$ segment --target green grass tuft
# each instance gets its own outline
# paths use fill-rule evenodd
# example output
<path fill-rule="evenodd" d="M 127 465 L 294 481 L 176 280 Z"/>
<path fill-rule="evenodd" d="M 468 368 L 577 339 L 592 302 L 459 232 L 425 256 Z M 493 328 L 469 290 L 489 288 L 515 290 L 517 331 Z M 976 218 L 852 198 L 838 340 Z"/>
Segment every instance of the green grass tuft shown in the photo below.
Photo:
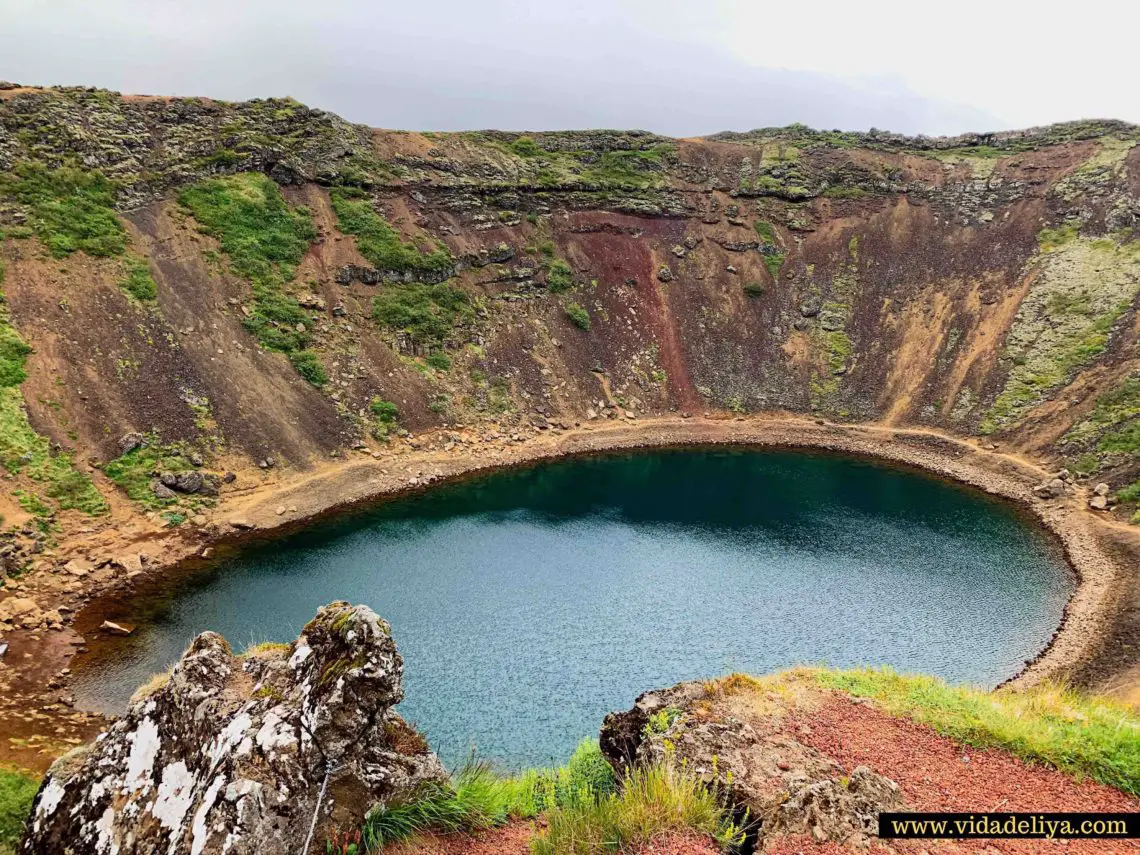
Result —
<path fill-rule="evenodd" d="M 39 781 L 24 772 L 0 768 L 0 855 L 10 855 L 15 852 L 23 833 L 26 820 L 31 810 L 32 803 L 39 786 Z"/>
<path fill-rule="evenodd" d="M 1056 686 L 1041 686 L 1022 691 L 1002 689 L 991 692 L 951 686 L 934 677 L 901 675 L 889 669 L 859 669 L 848 671 L 813 670 L 809 672 L 820 685 L 874 700 L 891 714 L 907 717 L 950 737 L 974 746 L 1000 748 L 1030 762 L 1041 762 L 1082 778 L 1086 777 L 1135 795 L 1140 795 L 1140 720 L 1129 710 L 1106 699 L 1087 697 Z"/>
<path fill-rule="evenodd" d="M 573 271 L 570 265 L 560 259 L 556 259 L 548 264 L 546 281 L 549 293 L 561 293 L 570 289 L 573 285 Z"/>
<path fill-rule="evenodd" d="M 620 790 L 591 799 L 579 799 L 546 812 L 547 828 L 532 841 L 533 855 L 591 855 L 636 849 L 665 834 L 672 832 L 704 834 L 714 838 L 724 846 L 739 845 L 743 840 L 743 831 L 732 823 L 724 801 L 716 789 L 710 789 L 694 774 L 681 767 L 670 758 L 660 764 L 632 769 L 624 779 Z"/>
<path fill-rule="evenodd" d="M 566 765 L 556 769 L 532 769 L 513 777 L 500 776 L 487 764 L 471 758 L 456 774 L 449 786 L 433 786 L 414 802 L 392 805 L 375 810 L 366 818 L 362 830 L 369 852 L 424 831 L 445 832 L 472 832 L 501 825 L 511 819 L 530 819 L 546 811 L 594 801 L 611 796 L 616 788 L 613 771 L 602 755 L 596 740 L 586 739 L 579 745 Z"/>
<path fill-rule="evenodd" d="M 325 385 L 328 381 L 328 377 L 318 355 L 313 350 L 296 350 L 289 354 L 290 361 L 300 376 L 311 384 L 318 387 Z"/>
<path fill-rule="evenodd" d="M 130 257 L 126 263 L 125 275 L 120 281 L 120 286 L 124 292 L 137 301 L 146 303 L 155 301 L 157 297 L 157 287 L 146 260 L 138 257 Z"/>
<path fill-rule="evenodd" d="M 591 320 L 588 311 L 579 304 L 575 302 L 570 302 L 565 307 L 566 314 L 572 323 L 579 328 L 586 331 L 590 330 L 591 326 Z"/>

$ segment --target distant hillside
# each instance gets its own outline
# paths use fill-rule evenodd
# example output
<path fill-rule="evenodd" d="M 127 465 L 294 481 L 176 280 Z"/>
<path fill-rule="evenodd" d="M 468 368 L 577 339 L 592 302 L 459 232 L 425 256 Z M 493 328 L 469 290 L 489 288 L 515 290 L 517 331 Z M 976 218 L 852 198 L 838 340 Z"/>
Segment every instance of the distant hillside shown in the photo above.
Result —
<path fill-rule="evenodd" d="M 1025 131 L 937 139 L 818 131 L 799 126 L 681 141 L 643 132 L 419 133 L 367 129 L 286 99 L 239 103 L 121 95 L 100 90 L 19 88 L 0 89 L 0 218 L 5 303 L 0 308 L 0 513 L 8 529 L 50 532 L 98 524 L 109 507 L 179 524 L 226 493 L 222 473 L 305 467 L 361 444 L 375 448 L 444 425 L 493 425 L 504 432 L 634 413 L 793 411 L 847 420 L 933 427 L 1049 458 L 1111 488 L 1126 520 L 1140 499 L 1140 231 L 1140 129 L 1120 122 L 1078 122 Z M 158 471 L 191 480 L 158 484 Z"/>

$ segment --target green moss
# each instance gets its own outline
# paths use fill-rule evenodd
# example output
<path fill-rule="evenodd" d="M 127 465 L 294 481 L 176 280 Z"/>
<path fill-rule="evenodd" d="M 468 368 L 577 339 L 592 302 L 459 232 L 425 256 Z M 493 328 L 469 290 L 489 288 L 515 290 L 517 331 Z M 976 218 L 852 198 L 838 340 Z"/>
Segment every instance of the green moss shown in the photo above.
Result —
<path fill-rule="evenodd" d="M 426 278 L 439 279 L 449 277 L 454 267 L 454 260 L 449 250 L 440 242 L 433 251 L 423 253 L 414 245 L 403 241 L 397 231 L 375 211 L 369 198 L 361 192 L 350 189 L 334 189 L 329 193 L 340 231 L 357 237 L 357 247 L 363 256 L 378 270 L 401 273 L 409 272 Z"/>
<path fill-rule="evenodd" d="M 588 311 L 578 303 L 572 302 L 565 305 L 565 312 L 572 323 L 580 329 L 588 331 L 591 327 L 591 320 Z"/>
<path fill-rule="evenodd" d="M 39 787 L 39 781 L 30 774 L 15 770 L 0 768 L 0 855 L 8 855 L 15 852 L 23 834 L 26 821 L 30 813 L 34 797 Z"/>
<path fill-rule="evenodd" d="M 846 332 L 842 330 L 824 332 L 824 340 L 826 344 L 827 365 L 832 374 L 838 374 L 845 368 L 854 351 L 853 344 Z"/>
<path fill-rule="evenodd" d="M 26 162 L 16 166 L 13 172 L 0 175 L 0 196 L 11 198 L 29 210 L 28 224 L 54 257 L 61 258 L 80 250 L 91 256 L 103 257 L 120 255 L 128 244 L 127 235 L 114 210 L 117 192 L 116 185 L 99 172 L 67 167 L 51 169 L 37 163 Z"/>
<path fill-rule="evenodd" d="M 1037 242 L 1042 252 L 1049 252 L 1063 246 L 1076 239 L 1078 232 L 1078 225 L 1074 223 L 1066 223 L 1054 228 L 1044 228 L 1037 234 Z"/>
<path fill-rule="evenodd" d="M 1123 379 L 1119 385 L 1099 396 L 1093 411 L 1086 419 L 1072 427 L 1063 438 L 1065 443 L 1088 447 L 1092 443 L 1098 452 L 1140 458 L 1140 375 L 1133 374 Z M 1084 472 L 1090 474 L 1101 469 L 1101 463 L 1095 454 L 1085 454 L 1082 458 L 1090 458 Z"/>
<path fill-rule="evenodd" d="M 78 510 L 91 516 L 107 512 L 106 502 L 88 477 L 74 469 L 72 454 L 65 452 L 54 453 L 48 439 L 33 430 L 28 420 L 23 398 L 17 386 L 0 387 L 0 463 L 9 473 L 26 477 L 41 487 L 35 499 L 36 516 L 47 516 L 53 508 L 60 510 Z"/>
<path fill-rule="evenodd" d="M 1012 364 L 1006 383 L 978 427 L 984 434 L 1012 425 L 1106 350 L 1117 322 L 1124 315 L 1140 288 L 1135 272 L 1140 259 L 1140 242 L 1108 247 L 1103 242 L 1085 238 L 1068 238 L 1063 244 L 1047 243 L 1051 248 L 1040 256 L 1041 270 L 1021 304 L 1006 340 L 1005 355 Z"/>
<path fill-rule="evenodd" d="M 776 239 L 774 227 L 769 222 L 762 220 L 756 220 L 753 225 L 756 232 L 760 239 L 769 244 L 775 244 Z"/>
<path fill-rule="evenodd" d="M 851 199 L 862 198 L 871 194 L 868 191 L 860 187 L 848 186 L 830 186 L 823 191 L 822 195 L 828 198 L 837 199 Z"/>
<path fill-rule="evenodd" d="M 105 475 L 131 499 L 143 507 L 152 510 L 160 510 L 176 504 L 177 499 L 161 499 L 155 496 L 152 487 L 153 478 L 160 472 L 185 472 L 195 468 L 189 460 L 189 451 L 181 444 L 161 444 L 153 433 L 143 445 L 107 463 L 103 470 Z"/>
<path fill-rule="evenodd" d="M 771 276 L 776 279 L 783 264 L 786 257 L 784 253 L 773 253 L 764 255 L 764 262 L 767 269 Z"/>
<path fill-rule="evenodd" d="M 429 348 L 441 348 L 458 324 L 472 322 L 475 316 L 470 297 L 463 291 L 445 283 L 432 284 L 411 283 L 384 286 L 373 301 L 373 318 L 381 327 L 408 335 L 416 345 Z"/>
<path fill-rule="evenodd" d="M 157 297 L 157 287 L 150 271 L 149 265 L 145 259 L 132 256 L 125 262 L 125 273 L 119 284 L 123 291 L 137 301 L 146 303 L 155 301 Z"/>
<path fill-rule="evenodd" d="M 251 312 L 242 324 L 267 349 L 290 354 L 308 347 L 310 339 L 307 329 L 311 321 L 294 298 L 283 292 L 284 283 L 293 277 L 295 268 L 317 235 L 306 210 L 290 210 L 274 181 L 261 174 L 244 173 L 207 181 L 183 191 L 178 199 L 202 226 L 204 231 L 217 239 L 228 258 L 233 272 L 251 281 L 254 299 Z M 300 364 L 309 364 L 303 357 Z"/>
<path fill-rule="evenodd" d="M 25 365 L 27 356 L 31 353 L 31 349 L 11 326 L 6 303 L 2 295 L 0 295 L 0 389 L 18 386 L 26 378 Z"/>

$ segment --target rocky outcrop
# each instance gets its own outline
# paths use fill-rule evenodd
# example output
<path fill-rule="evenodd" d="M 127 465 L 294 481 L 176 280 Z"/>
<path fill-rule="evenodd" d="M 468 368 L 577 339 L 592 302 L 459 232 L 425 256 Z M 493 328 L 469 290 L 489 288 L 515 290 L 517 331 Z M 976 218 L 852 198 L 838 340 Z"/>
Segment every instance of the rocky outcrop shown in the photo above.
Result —
<path fill-rule="evenodd" d="M 391 709 L 402 699 L 402 662 L 387 624 L 366 607 L 335 603 L 321 609 L 292 645 L 264 646 L 237 657 L 216 633 L 202 633 L 168 675 L 136 693 L 128 713 L 93 743 L 64 756 L 51 768 L 36 798 L 21 854 L 134 855 L 143 853 L 295 855 L 303 851 L 316 812 L 316 846 L 323 846 L 323 831 L 329 824 L 356 822 L 371 806 L 409 798 L 428 782 L 444 782 L 447 774 L 424 740 Z"/>
<path fill-rule="evenodd" d="M 905 809 L 899 787 L 891 780 L 861 765 L 847 774 L 837 762 L 794 738 L 786 730 L 770 725 L 763 717 L 744 715 L 717 708 L 716 694 L 724 688 L 695 682 L 641 695 L 629 711 L 607 715 L 600 736 L 602 751 L 619 775 L 634 765 L 659 762 L 671 756 L 725 794 L 759 852 L 777 846 L 779 837 L 808 834 L 818 843 L 831 842 L 865 849 L 876 830 L 878 813 Z"/>

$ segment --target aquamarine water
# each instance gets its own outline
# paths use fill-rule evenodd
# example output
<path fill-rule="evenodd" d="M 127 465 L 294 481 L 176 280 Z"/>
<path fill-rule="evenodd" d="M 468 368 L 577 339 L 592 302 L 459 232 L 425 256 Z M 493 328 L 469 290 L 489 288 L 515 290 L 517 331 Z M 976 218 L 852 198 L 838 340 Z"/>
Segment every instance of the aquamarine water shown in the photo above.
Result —
<path fill-rule="evenodd" d="M 1046 536 L 999 501 L 927 476 L 842 457 L 755 451 L 690 450 L 570 460 L 445 486 L 248 550 L 160 597 L 120 605 L 108 615 L 142 623 L 134 636 L 97 645 L 78 673 L 77 696 L 84 707 L 121 712 L 134 687 L 175 660 L 194 634 L 209 628 L 225 635 L 236 648 L 263 640 L 291 640 L 321 604 L 337 599 L 366 603 L 389 621 L 406 662 L 404 715 L 426 731 L 434 747 L 453 761 L 471 748 L 512 768 L 564 760 L 582 737 L 595 734 L 606 712 L 625 708 L 644 690 L 738 670 L 757 673 L 801 663 L 888 665 L 989 687 L 1012 675 L 1050 640 L 1072 588 L 1071 574 Z"/>

